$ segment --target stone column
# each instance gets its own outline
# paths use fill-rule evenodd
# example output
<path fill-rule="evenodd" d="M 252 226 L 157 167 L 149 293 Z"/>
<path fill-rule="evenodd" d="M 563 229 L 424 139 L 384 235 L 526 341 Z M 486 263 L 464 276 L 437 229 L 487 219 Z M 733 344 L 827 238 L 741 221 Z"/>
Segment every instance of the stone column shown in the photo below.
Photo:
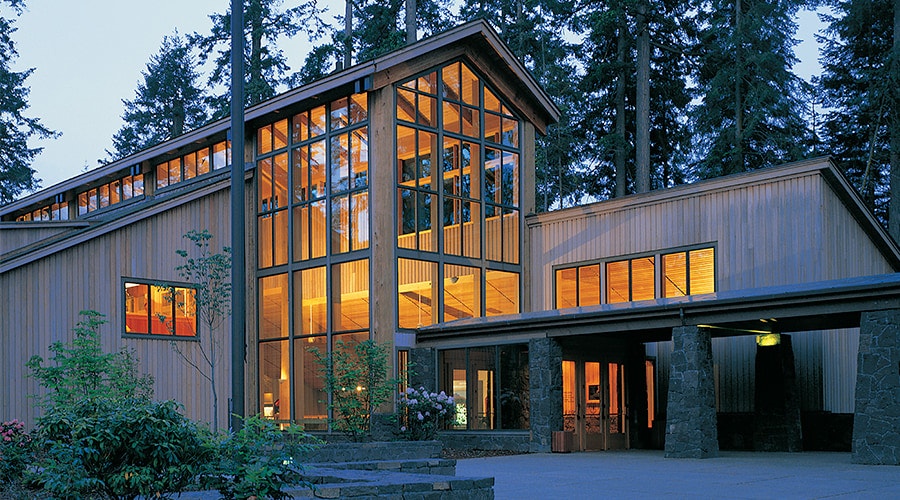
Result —
<path fill-rule="evenodd" d="M 791 336 L 786 334 L 780 334 L 780 344 L 772 346 L 757 346 L 755 369 L 755 399 L 753 445 L 755 451 L 776 452 L 802 452 L 802 433 L 799 395 Z"/>
<path fill-rule="evenodd" d="M 852 443 L 852 462 L 866 464 L 900 465 L 900 310 L 891 310 L 862 313 L 860 329 L 855 408 Z"/>
<path fill-rule="evenodd" d="M 538 338 L 529 341 L 529 362 L 530 422 L 531 437 L 530 452 L 551 452 L 551 432 L 563 430 L 562 399 L 562 348 L 556 340 L 549 338 Z"/>
<path fill-rule="evenodd" d="M 665 458 L 709 458 L 718 456 L 717 419 L 715 404 L 715 392 L 712 357 L 711 338 L 708 329 L 692 326 L 675 327 L 672 334 L 674 346 L 671 361 L 666 424 Z"/>
<path fill-rule="evenodd" d="M 412 348 L 409 353 L 409 359 L 412 365 L 409 381 L 409 385 L 417 389 L 422 385 L 428 390 L 434 392 L 438 390 L 439 382 L 437 378 L 437 361 L 435 358 L 435 350 L 432 348 Z"/>

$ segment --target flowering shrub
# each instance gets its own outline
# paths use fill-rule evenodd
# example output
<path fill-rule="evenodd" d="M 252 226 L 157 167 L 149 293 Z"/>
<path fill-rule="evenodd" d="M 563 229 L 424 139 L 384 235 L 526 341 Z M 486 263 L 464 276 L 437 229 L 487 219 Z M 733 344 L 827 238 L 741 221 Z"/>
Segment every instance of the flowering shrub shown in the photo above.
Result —
<path fill-rule="evenodd" d="M 20 479 L 26 467 L 31 461 L 31 436 L 25 431 L 23 422 L 14 419 L 10 421 L 0 423 L 0 485 Z"/>
<path fill-rule="evenodd" d="M 452 396 L 448 396 L 442 391 L 438 393 L 430 392 L 423 387 L 416 389 L 410 387 L 400 395 L 401 421 L 405 421 L 400 430 L 409 440 L 430 440 L 435 438 L 438 430 L 442 428 L 445 424 L 454 420 L 456 415 L 456 406 Z"/>

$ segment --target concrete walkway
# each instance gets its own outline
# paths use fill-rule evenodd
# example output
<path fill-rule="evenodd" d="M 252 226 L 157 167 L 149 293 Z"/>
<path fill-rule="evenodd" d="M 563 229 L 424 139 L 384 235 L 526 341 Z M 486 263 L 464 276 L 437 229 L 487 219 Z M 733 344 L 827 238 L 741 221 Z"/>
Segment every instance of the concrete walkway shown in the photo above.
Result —
<path fill-rule="evenodd" d="M 850 453 L 777 453 L 721 452 L 718 459 L 664 459 L 662 451 L 631 450 L 621 451 L 562 454 L 534 454 L 458 460 L 457 476 L 495 476 L 494 492 L 497 499 L 549 498 L 726 498 L 739 499 L 830 498 L 900 499 L 900 466 L 868 466 L 852 464 Z"/>

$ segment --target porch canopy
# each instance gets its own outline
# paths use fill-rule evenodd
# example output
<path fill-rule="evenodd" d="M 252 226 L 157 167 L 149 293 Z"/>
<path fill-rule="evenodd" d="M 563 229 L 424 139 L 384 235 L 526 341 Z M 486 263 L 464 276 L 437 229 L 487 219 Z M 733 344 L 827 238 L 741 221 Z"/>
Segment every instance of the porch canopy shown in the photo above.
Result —
<path fill-rule="evenodd" d="M 467 319 L 424 327 L 418 330 L 417 343 L 423 347 L 464 338 L 470 344 L 474 337 L 485 337 L 493 342 L 546 337 L 605 334 L 638 337 L 643 341 L 671 340 L 673 328 L 685 326 L 709 327 L 711 337 L 717 337 L 775 332 L 779 333 L 859 327 L 862 312 L 900 309 L 900 273 L 807 283 L 787 286 L 765 287 L 676 298 L 572 308 L 484 318 Z"/>

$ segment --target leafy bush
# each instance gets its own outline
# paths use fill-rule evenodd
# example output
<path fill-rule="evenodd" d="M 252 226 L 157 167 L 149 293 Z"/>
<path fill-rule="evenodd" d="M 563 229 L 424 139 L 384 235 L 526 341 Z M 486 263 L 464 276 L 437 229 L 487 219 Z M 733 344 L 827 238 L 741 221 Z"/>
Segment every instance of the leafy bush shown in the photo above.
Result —
<path fill-rule="evenodd" d="M 93 495 L 116 498 L 148 497 L 183 491 L 193 481 L 201 466 L 211 457 L 211 450 L 195 425 L 180 413 L 178 404 L 174 401 L 154 402 L 140 399 L 113 401 L 107 400 L 85 401 L 70 409 L 53 409 L 42 418 L 37 443 L 45 452 L 39 457 L 32 481 L 56 497 L 71 498 Z"/>
<path fill-rule="evenodd" d="M 299 426 L 291 426 L 282 431 L 273 421 L 254 416 L 244 419 L 242 428 L 237 433 L 221 435 L 216 445 L 215 459 L 207 464 L 201 477 L 201 485 L 205 488 L 215 489 L 226 499 L 270 498 L 275 499 L 292 498 L 281 490 L 287 485 L 312 486 L 302 481 L 297 459 L 319 444 L 318 440 L 304 433 Z"/>
<path fill-rule="evenodd" d="M 42 358 L 34 356 L 27 363 L 32 375 L 47 392 L 38 402 L 47 411 L 38 421 L 34 444 L 37 454 L 34 468 L 25 475 L 28 481 L 58 498 L 106 497 L 111 498 L 134 498 L 139 495 L 153 496 L 182 491 L 196 476 L 199 464 L 209 458 L 210 450 L 196 426 L 180 413 L 178 402 L 151 402 L 152 378 L 137 373 L 138 363 L 132 352 L 124 349 L 115 353 L 103 353 L 99 336 L 100 327 L 106 323 L 102 314 L 92 311 L 82 311 L 82 320 L 76 325 L 71 343 L 56 342 L 50 346 L 52 357 L 46 366 Z"/>
<path fill-rule="evenodd" d="M 360 440 L 369 434 L 371 426 L 371 414 L 378 407 L 390 400 L 398 381 L 388 377 L 388 362 L 389 344 L 378 344 L 372 340 L 350 343 L 338 340 L 329 356 L 314 348 L 310 349 L 320 367 L 320 375 L 324 380 L 325 389 L 331 396 L 330 408 L 332 415 L 331 422 L 336 429 L 345 433 L 355 440 Z"/>
<path fill-rule="evenodd" d="M 107 322 L 102 314 L 88 310 L 79 313 L 82 317 L 74 329 L 74 338 L 70 344 L 55 342 L 48 348 L 53 355 L 49 360 L 53 363 L 45 367 L 42 357 L 35 355 L 26 364 L 33 376 L 48 392 L 38 399 L 40 407 L 60 409 L 70 409 L 86 401 L 112 401 L 138 398 L 147 399 L 152 395 L 152 378 L 146 375 L 140 376 L 137 372 L 137 361 L 132 351 L 124 349 L 116 353 L 103 353 L 99 337 L 99 328 Z"/>
<path fill-rule="evenodd" d="M 24 423 L 15 419 L 10 421 L 0 423 L 0 485 L 20 480 L 26 467 L 32 462 L 32 437 L 25 431 Z"/>
<path fill-rule="evenodd" d="M 405 392 L 400 394 L 400 412 L 401 421 L 406 423 L 400 429 L 402 434 L 410 440 L 428 440 L 435 439 L 438 430 L 442 428 L 447 424 L 454 421 L 457 407 L 452 396 L 447 396 L 443 390 L 439 393 L 430 392 L 423 387 L 417 390 L 409 386 Z"/>

